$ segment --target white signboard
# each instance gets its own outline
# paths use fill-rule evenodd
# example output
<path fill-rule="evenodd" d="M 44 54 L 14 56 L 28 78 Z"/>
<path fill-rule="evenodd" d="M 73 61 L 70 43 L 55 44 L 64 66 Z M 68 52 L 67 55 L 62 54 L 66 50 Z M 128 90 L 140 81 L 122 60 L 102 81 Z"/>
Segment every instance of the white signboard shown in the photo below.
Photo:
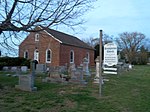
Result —
<path fill-rule="evenodd" d="M 116 45 L 113 43 L 107 43 L 109 44 L 105 44 L 104 47 L 104 65 L 110 66 L 117 65 L 118 61 L 117 50 L 117 45 Z"/>

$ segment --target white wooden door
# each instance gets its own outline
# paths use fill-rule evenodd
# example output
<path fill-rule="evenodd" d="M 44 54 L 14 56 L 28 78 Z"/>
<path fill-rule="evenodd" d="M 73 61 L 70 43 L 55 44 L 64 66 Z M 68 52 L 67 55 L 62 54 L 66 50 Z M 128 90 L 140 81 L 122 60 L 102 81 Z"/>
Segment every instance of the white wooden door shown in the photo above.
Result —
<path fill-rule="evenodd" d="M 36 50 L 34 52 L 34 60 L 37 60 L 39 63 L 39 52 L 40 51 Z"/>

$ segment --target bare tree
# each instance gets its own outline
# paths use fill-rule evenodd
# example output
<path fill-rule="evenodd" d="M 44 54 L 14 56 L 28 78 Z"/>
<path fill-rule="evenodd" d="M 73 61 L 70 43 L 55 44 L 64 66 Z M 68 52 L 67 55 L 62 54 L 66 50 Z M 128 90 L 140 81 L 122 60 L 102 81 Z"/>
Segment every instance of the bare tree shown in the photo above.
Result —
<path fill-rule="evenodd" d="M 82 39 L 84 42 L 93 47 L 96 47 L 94 46 L 99 45 L 99 39 L 101 38 L 88 37 L 90 38 L 86 38 Z M 109 43 L 109 42 L 113 42 L 113 35 L 111 35 L 111 36 L 107 34 L 103 34 L 103 39 L 102 37 L 103 45 Z"/>
<path fill-rule="evenodd" d="M 88 37 L 90 38 L 84 38 L 83 41 L 94 48 L 95 49 L 94 58 L 94 59 L 98 58 L 96 57 L 99 56 L 99 48 L 100 38 Z M 107 34 L 103 34 L 102 43 L 104 46 L 106 44 L 114 41 L 113 36 L 112 34 L 111 36 Z M 103 54 L 104 50 L 103 45 L 102 48 L 102 54 Z M 102 55 L 102 59 L 103 59 L 103 55 Z"/>
<path fill-rule="evenodd" d="M 133 63 L 135 60 L 135 59 L 137 52 L 142 45 L 142 41 L 144 40 L 145 36 L 144 34 L 136 32 L 128 33 L 130 32 L 125 32 L 121 34 L 120 33 L 119 38 L 116 39 L 116 41 L 118 45 L 118 46 L 120 49 L 121 50 L 125 53 L 123 54 L 126 55 L 129 62 L 129 63 Z"/>
<path fill-rule="evenodd" d="M 145 48 L 144 45 L 140 47 L 140 52 L 139 50 L 138 57 L 137 64 L 147 64 L 148 60 L 148 49 Z"/>
<path fill-rule="evenodd" d="M 90 37 L 88 38 L 84 38 L 81 40 L 90 46 L 94 48 L 98 43 L 99 45 L 99 38 Z"/>
<path fill-rule="evenodd" d="M 109 43 L 113 42 L 114 41 L 113 38 L 114 38 L 113 35 L 104 34 L 103 37 L 103 45 Z"/>
<path fill-rule="evenodd" d="M 1 45 L 10 46 L 12 46 L 7 43 L 9 38 L 11 40 L 13 40 L 15 38 L 19 38 L 17 34 L 22 31 L 27 32 L 31 32 L 38 31 L 34 29 L 37 26 L 51 27 L 56 26 L 62 24 L 72 28 L 72 27 L 83 23 L 82 15 L 88 10 L 92 7 L 91 3 L 97 0 L 0 0 L 0 38 L 4 40 L 0 42 Z M 14 43 L 16 42 L 11 42 Z"/>
<path fill-rule="evenodd" d="M 145 48 L 149 50 L 147 51 L 150 51 L 150 38 L 148 36 L 146 39 L 145 38 L 143 43 Z"/>

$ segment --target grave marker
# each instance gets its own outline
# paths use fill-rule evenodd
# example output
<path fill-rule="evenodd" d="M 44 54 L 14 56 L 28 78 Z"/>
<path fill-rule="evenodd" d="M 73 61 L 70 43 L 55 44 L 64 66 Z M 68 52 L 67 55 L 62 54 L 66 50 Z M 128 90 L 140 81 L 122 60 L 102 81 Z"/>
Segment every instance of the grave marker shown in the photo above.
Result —
<path fill-rule="evenodd" d="M 13 66 L 15 67 L 11 67 L 11 71 L 15 72 L 16 70 L 17 72 L 17 67 Z"/>
<path fill-rule="evenodd" d="M 18 89 L 25 91 L 36 91 L 37 89 L 37 87 L 34 87 L 34 82 L 35 78 L 34 80 L 35 76 L 35 63 L 33 60 L 31 63 L 32 67 L 31 65 L 32 69 L 32 74 L 28 75 L 19 75 L 19 85 L 16 85 L 15 88 Z"/>
<path fill-rule="evenodd" d="M 27 72 L 28 68 L 27 66 L 21 66 L 21 72 Z"/>
<path fill-rule="evenodd" d="M 45 72 L 46 71 L 46 67 L 45 64 L 36 64 L 36 72 Z"/>
<path fill-rule="evenodd" d="M 32 79 L 32 75 L 19 75 L 19 85 L 16 85 L 15 88 L 18 89 L 25 91 L 36 91 L 37 89 L 38 88 L 34 87 L 34 84 Z"/>
<path fill-rule="evenodd" d="M 4 66 L 3 69 L 4 71 L 8 71 L 10 69 L 6 66 Z"/>
<path fill-rule="evenodd" d="M 92 83 L 99 83 L 99 81 L 100 71 L 99 73 L 100 69 L 99 58 L 101 57 L 97 56 L 96 60 L 95 58 L 96 66 L 96 75 L 94 79 L 94 82 Z M 103 79 L 102 77 L 101 82 L 101 84 L 104 84 Z"/>
<path fill-rule="evenodd" d="M 84 58 L 83 61 L 83 75 L 88 76 L 92 75 L 90 74 L 88 65 L 89 63 L 87 58 Z"/>

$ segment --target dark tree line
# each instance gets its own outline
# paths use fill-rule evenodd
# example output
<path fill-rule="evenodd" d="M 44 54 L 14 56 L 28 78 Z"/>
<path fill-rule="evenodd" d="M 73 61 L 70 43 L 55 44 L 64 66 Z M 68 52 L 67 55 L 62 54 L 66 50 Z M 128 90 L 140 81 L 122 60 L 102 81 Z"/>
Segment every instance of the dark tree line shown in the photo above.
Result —
<path fill-rule="evenodd" d="M 127 62 L 131 64 L 146 64 L 148 62 L 148 58 L 150 57 L 149 53 L 150 55 L 150 46 L 146 44 L 150 42 L 150 39 L 146 38 L 144 34 L 137 32 L 124 32 L 120 34 L 119 35 L 119 36 L 115 38 L 112 37 L 114 36 L 110 36 L 105 34 L 103 36 L 103 45 L 109 43 L 109 42 L 113 42 L 117 44 L 118 48 L 118 54 L 120 54 L 121 58 L 122 59 L 123 59 Z M 90 38 L 91 42 L 91 44 L 89 40 L 86 41 L 84 41 L 90 45 L 92 45 L 95 49 L 95 59 L 98 55 L 99 57 L 99 38 Z M 103 49 L 102 54 L 104 51 Z"/>

